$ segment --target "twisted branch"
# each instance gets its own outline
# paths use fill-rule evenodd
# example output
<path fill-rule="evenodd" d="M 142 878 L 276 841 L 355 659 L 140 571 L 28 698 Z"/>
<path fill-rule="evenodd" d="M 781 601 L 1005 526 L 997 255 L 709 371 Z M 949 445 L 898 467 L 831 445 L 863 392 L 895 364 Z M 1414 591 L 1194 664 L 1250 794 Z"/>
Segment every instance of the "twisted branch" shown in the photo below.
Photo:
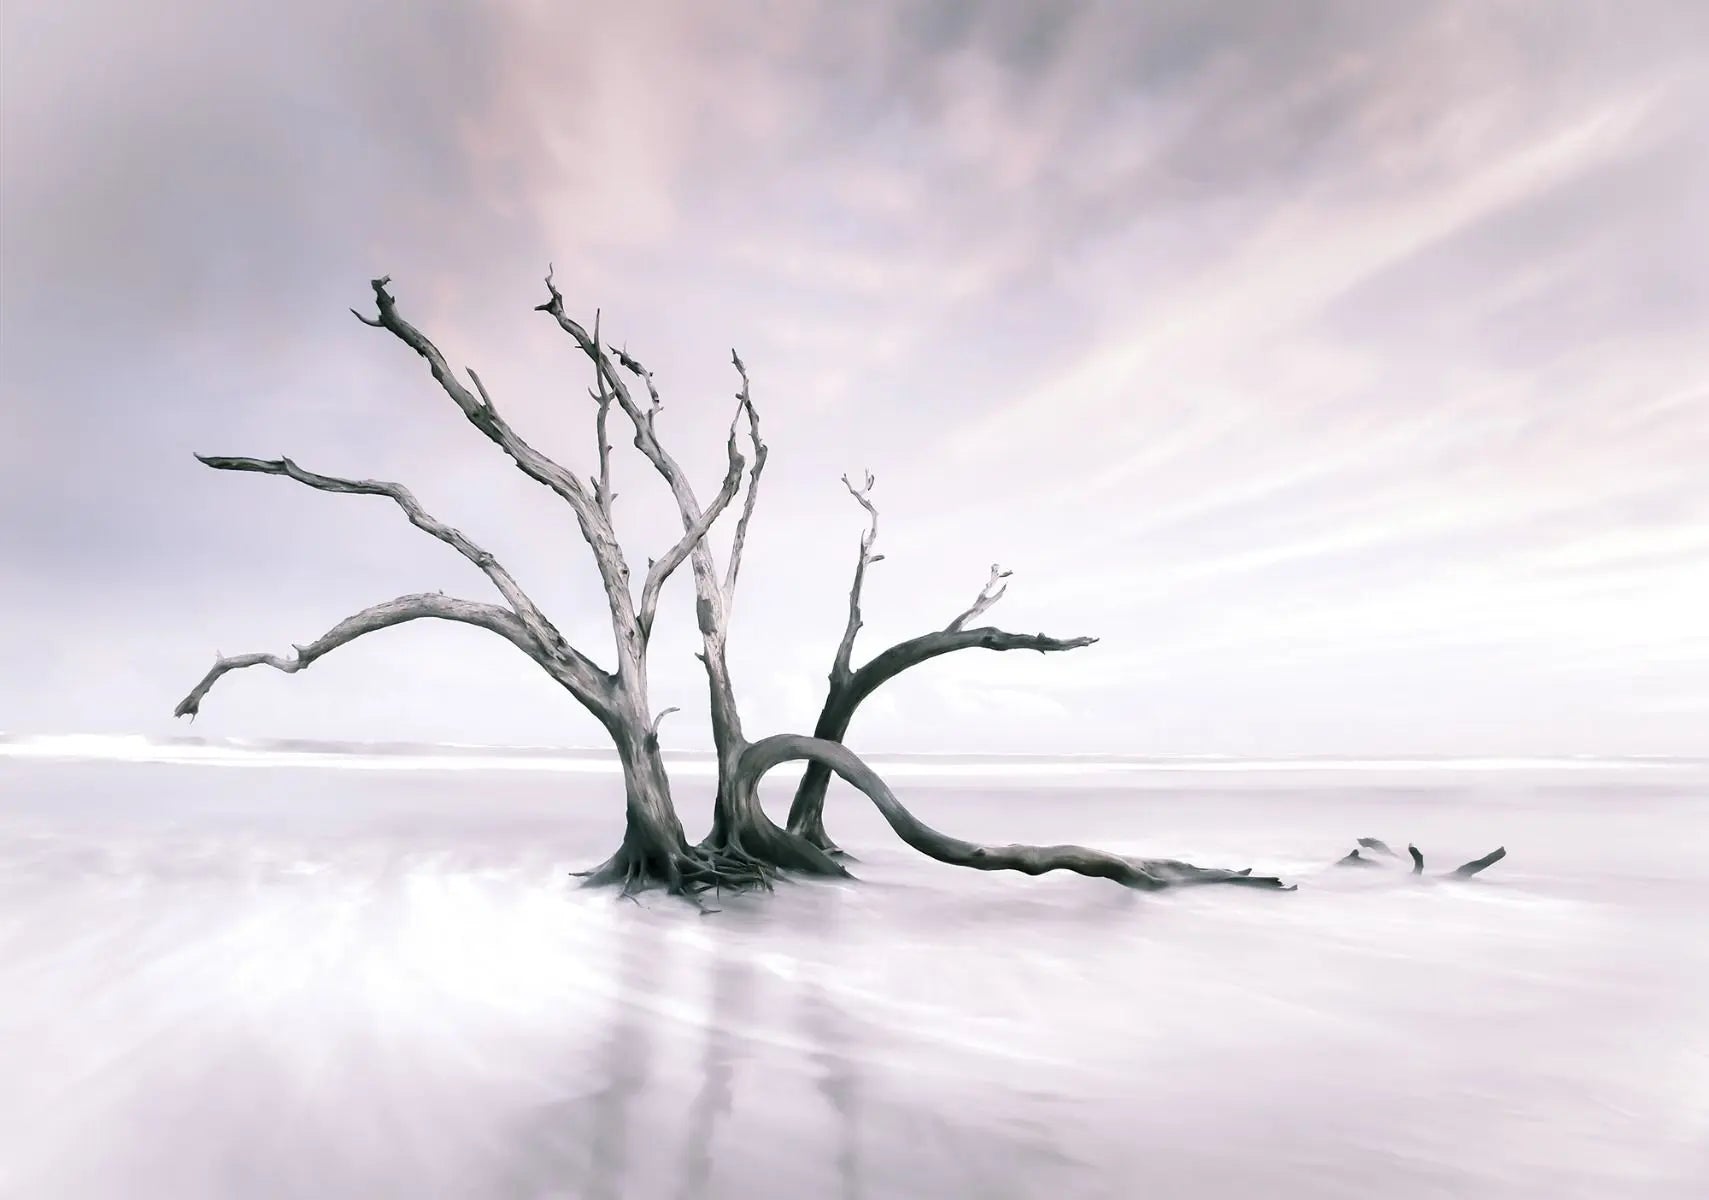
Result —
<path fill-rule="evenodd" d="M 737 785 L 745 789 L 755 788 L 765 773 L 782 762 L 806 760 L 832 770 L 870 799 L 886 821 L 907 845 L 945 864 L 984 870 L 1012 870 L 1034 876 L 1061 869 L 1092 877 L 1107 878 L 1131 888 L 1150 890 L 1192 884 L 1224 883 L 1292 891 L 1277 878 L 1254 876 L 1247 870 L 1206 869 L 1169 859 L 1134 859 L 1076 845 L 983 845 L 954 838 L 935 830 L 913 815 L 869 766 L 839 742 L 785 734 L 764 738 L 745 749 L 738 764 Z"/>

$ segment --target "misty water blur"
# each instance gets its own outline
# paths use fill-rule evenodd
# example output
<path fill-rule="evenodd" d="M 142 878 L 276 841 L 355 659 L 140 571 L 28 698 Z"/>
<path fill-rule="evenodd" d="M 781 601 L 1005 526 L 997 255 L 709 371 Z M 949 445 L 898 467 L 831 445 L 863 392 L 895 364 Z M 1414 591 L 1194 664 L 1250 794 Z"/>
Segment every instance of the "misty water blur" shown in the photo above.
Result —
<path fill-rule="evenodd" d="M 1288 771 L 1181 770 L 905 779 L 902 792 L 929 822 L 981 840 L 1066 840 L 1285 874 L 1303 885 L 1292 895 L 1214 888 L 1151 896 L 1073 877 L 1025 878 L 943 868 L 902 848 L 854 792 L 833 790 L 828 823 L 858 857 L 859 885 L 789 885 L 706 917 L 662 897 L 631 904 L 574 889 L 565 875 L 613 849 L 622 818 L 609 774 L 523 769 L 380 769 L 27 759 L 0 755 L 0 1192 L 27 1197 L 1103 1197 L 1262 1194 L 1283 1197 L 1686 1197 L 1709 1179 L 1709 945 L 1704 938 L 1709 775 L 1701 765 Z M 1511 856 L 1479 881 L 1455 885 L 1329 867 L 1361 834 L 1416 843 L 1440 870 L 1506 843 Z M 690 826 L 704 822 L 706 781 L 691 771 L 679 790 Z"/>

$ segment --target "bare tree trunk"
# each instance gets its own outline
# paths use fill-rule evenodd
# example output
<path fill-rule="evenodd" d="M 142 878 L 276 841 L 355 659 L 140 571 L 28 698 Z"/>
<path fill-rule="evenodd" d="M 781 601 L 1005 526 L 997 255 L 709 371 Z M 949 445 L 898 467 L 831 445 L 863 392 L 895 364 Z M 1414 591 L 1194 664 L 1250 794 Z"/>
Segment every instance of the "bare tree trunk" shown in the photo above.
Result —
<path fill-rule="evenodd" d="M 680 892 L 694 869 L 694 856 L 672 801 L 664 766 L 655 741 L 650 746 L 621 729 L 613 731 L 626 792 L 626 828 L 620 848 L 606 862 L 586 875 L 588 885 L 621 883 L 627 894 L 660 885 Z"/>
<path fill-rule="evenodd" d="M 831 768 L 824 761 L 812 760 L 807 763 L 794 795 L 787 819 L 789 830 L 830 854 L 841 856 L 845 853 L 831 840 L 823 824 L 823 809 L 831 775 Z M 842 743 L 859 701 L 833 686 L 820 713 L 813 735 L 816 739 Z"/>
<path fill-rule="evenodd" d="M 1112 880 L 1132 888 L 1150 890 L 1193 884 L 1224 883 L 1292 891 L 1276 877 L 1251 875 L 1250 870 L 1205 869 L 1178 860 L 1129 858 L 1076 845 L 983 845 L 957 839 L 931 828 L 912 814 L 868 765 L 840 743 L 794 735 L 775 735 L 750 744 L 740 760 L 734 786 L 747 793 L 755 789 L 767 771 L 783 762 L 804 760 L 820 762 L 866 795 L 907 845 L 940 862 L 981 870 L 1012 870 L 1033 876 L 1059 870 Z"/>
<path fill-rule="evenodd" d="M 587 885 L 619 884 L 626 896 L 658 886 L 693 899 L 708 891 L 733 892 L 769 888 L 778 868 L 814 869 L 814 862 L 800 860 L 764 843 L 747 846 L 738 841 L 722 847 L 691 843 L 686 837 L 672 800 L 668 779 L 655 731 L 638 738 L 630 736 L 625 725 L 622 732 L 613 730 L 626 788 L 626 829 L 621 847 L 603 865 L 583 874 Z M 821 855 L 831 872 L 841 872 L 835 863 Z"/>

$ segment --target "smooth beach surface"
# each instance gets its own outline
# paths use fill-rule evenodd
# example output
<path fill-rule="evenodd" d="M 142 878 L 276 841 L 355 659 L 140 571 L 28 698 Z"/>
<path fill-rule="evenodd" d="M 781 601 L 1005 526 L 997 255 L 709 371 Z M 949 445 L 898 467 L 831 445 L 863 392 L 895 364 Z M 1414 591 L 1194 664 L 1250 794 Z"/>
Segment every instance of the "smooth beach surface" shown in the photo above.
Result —
<path fill-rule="evenodd" d="M 856 792 L 834 787 L 826 821 L 858 859 L 856 884 L 786 884 L 708 915 L 658 895 L 628 904 L 566 878 L 612 851 L 622 830 L 619 784 L 599 756 L 181 746 L 13 739 L 0 749 L 0 1193 L 25 1197 L 780 1197 L 1526 1197 L 1647 1198 L 1709 1195 L 1709 767 L 1693 762 L 1286 764 L 910 760 L 890 764 L 902 798 L 944 831 L 986 841 L 1064 841 L 1282 874 L 1301 885 L 1290 895 L 1217 887 L 1146 896 L 1075 876 L 988 875 L 934 864 L 903 847 Z M 1506 844 L 1509 858 L 1469 884 L 1331 867 L 1359 835 L 1418 844 L 1436 872 Z M 684 760 L 677 793 L 692 832 L 708 819 L 705 764 Z M 780 814 L 792 778 L 780 771 L 766 801 Z"/>

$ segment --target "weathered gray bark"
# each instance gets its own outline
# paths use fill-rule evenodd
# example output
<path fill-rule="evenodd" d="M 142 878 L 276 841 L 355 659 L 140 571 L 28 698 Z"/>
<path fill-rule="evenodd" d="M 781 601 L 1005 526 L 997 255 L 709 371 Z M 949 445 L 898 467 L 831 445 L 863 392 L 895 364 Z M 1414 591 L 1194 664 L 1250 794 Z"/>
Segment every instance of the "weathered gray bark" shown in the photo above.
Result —
<path fill-rule="evenodd" d="M 608 861 L 588 873 L 590 882 L 622 884 L 626 892 L 657 884 L 691 897 L 709 889 L 767 887 L 779 868 L 832 876 L 846 872 L 814 839 L 770 822 L 758 801 L 758 781 L 775 764 L 797 758 L 838 773 L 868 795 L 906 843 L 940 861 L 987 870 L 1072 871 L 1144 888 L 1211 882 L 1280 888 L 1279 880 L 1165 860 L 1130 859 L 1077 846 L 981 846 L 941 834 L 913 817 L 871 769 L 836 740 L 780 735 L 750 745 L 744 736 L 727 660 L 727 633 L 740 562 L 766 456 L 745 366 L 731 354 L 742 384 L 727 444 L 729 466 L 715 500 L 703 509 L 683 470 L 658 439 L 655 422 L 662 405 L 650 372 L 624 352 L 609 353 L 601 341 L 569 317 L 548 272 L 548 301 L 538 307 L 555 318 L 594 365 L 598 471 L 586 481 L 534 449 L 506 423 L 478 374 L 467 372 L 472 389 L 458 378 L 434 343 L 399 315 L 386 278 L 372 281 L 378 316 L 358 318 L 393 335 L 425 360 L 434 379 L 469 421 L 531 477 L 571 505 L 607 595 L 616 652 L 616 668 L 605 671 L 567 641 L 491 554 L 425 511 L 401 484 L 318 475 L 288 460 L 198 456 L 214 469 L 280 475 L 318 490 L 390 497 L 416 526 L 449 545 L 488 576 L 506 605 L 481 604 L 432 594 L 401 597 L 356 613 L 289 658 L 262 653 L 220 659 L 176 710 L 194 717 L 211 687 L 230 670 L 265 664 L 290 674 L 366 633 L 425 617 L 457 621 L 498 633 L 523 651 L 597 718 L 613 739 L 624 774 L 627 818 L 623 842 Z M 685 561 L 692 564 L 720 780 L 712 833 L 700 844 L 689 843 L 675 810 L 657 736 L 659 719 L 647 704 L 647 652 L 664 582 Z M 916 663 L 962 648 L 1059 650 L 1089 644 L 1093 638 L 1059 639 L 965 626 L 1003 595 L 998 568 L 973 605 L 942 630 L 894 646 L 857 672 L 848 661 L 859 622 L 859 594 L 877 522 L 866 490 L 850 489 L 873 516 L 851 594 L 849 621 L 832 678 L 843 687 L 823 724 L 840 738 L 860 700 L 887 679 Z M 637 604 L 630 592 L 629 570 L 612 525 L 608 418 L 614 403 L 634 428 L 634 443 L 669 485 L 681 516 L 683 535 L 650 565 Z M 720 577 L 705 536 L 740 490 L 745 461 L 737 437 L 744 417 L 753 452 L 748 491 L 724 574 Z M 618 367 L 646 385 L 649 403 L 637 403 Z"/>
<path fill-rule="evenodd" d="M 845 475 L 843 483 L 869 516 L 868 528 L 863 532 L 849 596 L 848 618 L 831 667 L 827 694 L 815 726 L 814 737 L 841 743 L 860 704 L 882 685 L 913 666 L 962 649 L 1064 651 L 1091 645 L 1098 640 L 1092 637 L 1056 638 L 1041 634 L 1015 634 L 992 627 L 966 628 L 966 623 L 983 613 L 1005 595 L 1009 573 L 993 563 L 990 577 L 973 604 L 940 630 L 920 635 L 892 646 L 855 670 L 851 665 L 853 646 L 862 624 L 861 601 L 866 569 L 884 557 L 871 553 L 877 534 L 878 512 L 870 497 L 875 480 L 869 471 L 858 489 Z M 832 771 L 824 762 L 809 761 L 793 797 L 788 818 L 788 828 L 829 853 L 841 853 L 824 828 L 823 807 Z"/>

